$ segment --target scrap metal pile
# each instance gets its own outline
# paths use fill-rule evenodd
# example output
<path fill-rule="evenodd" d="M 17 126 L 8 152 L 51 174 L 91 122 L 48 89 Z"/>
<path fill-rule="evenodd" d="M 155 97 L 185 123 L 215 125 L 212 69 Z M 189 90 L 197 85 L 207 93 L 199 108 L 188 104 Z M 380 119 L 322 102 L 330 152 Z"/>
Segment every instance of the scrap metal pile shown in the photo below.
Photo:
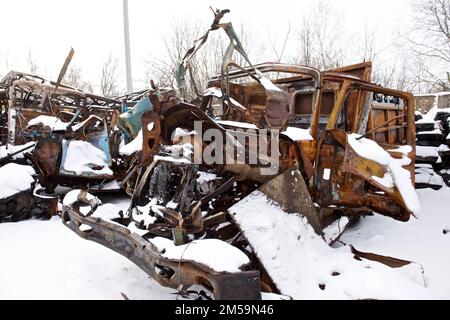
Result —
<path fill-rule="evenodd" d="M 435 96 L 435 100 L 434 107 L 425 114 L 421 114 L 420 112 L 416 112 L 416 135 L 417 139 L 416 160 L 416 188 L 431 188 L 436 190 L 441 189 L 444 184 L 450 185 L 450 108 L 438 108 L 436 103 L 439 96 Z"/>
<path fill-rule="evenodd" d="M 207 39 L 210 31 L 223 29 L 230 39 L 220 73 L 209 80 L 200 103 L 192 104 L 183 100 L 176 91 L 157 87 L 122 98 L 108 99 L 21 73 L 11 73 L 0 83 L 0 100 L 2 111 L 2 143 L 3 161 L 29 165 L 36 174 L 36 181 L 16 194 L 3 198 L 0 205 L 10 209 L 0 211 L 4 219 L 17 220 L 27 217 L 35 206 L 45 207 L 47 217 L 56 213 L 58 200 L 52 193 L 60 186 L 73 188 L 62 200 L 61 216 L 64 224 L 82 237 L 102 244 L 127 257 L 163 285 L 183 290 L 194 284 L 201 285 L 217 299 L 259 299 L 262 292 L 286 293 L 258 246 L 257 232 L 247 218 L 248 204 L 262 197 L 292 218 L 307 222 L 313 233 L 329 244 L 335 243 L 346 227 L 363 215 L 377 213 L 405 222 L 419 210 L 414 190 L 415 128 L 414 101 L 411 94 L 379 86 L 370 82 L 371 63 L 364 63 L 326 72 L 298 65 L 276 63 L 252 64 L 230 23 L 219 23 L 226 11 L 216 11 L 212 27 L 188 52 L 180 65 L 178 83 L 181 89 L 185 88 L 190 59 Z M 111 190 L 125 190 L 131 198 L 129 209 L 125 212 L 93 195 Z M 394 267 L 406 265 L 408 261 L 353 250 L 354 256 L 378 261 Z M 237 51 L 248 64 L 242 67 L 231 60 Z M 26 210 L 15 207 L 18 202 L 27 203 Z"/>

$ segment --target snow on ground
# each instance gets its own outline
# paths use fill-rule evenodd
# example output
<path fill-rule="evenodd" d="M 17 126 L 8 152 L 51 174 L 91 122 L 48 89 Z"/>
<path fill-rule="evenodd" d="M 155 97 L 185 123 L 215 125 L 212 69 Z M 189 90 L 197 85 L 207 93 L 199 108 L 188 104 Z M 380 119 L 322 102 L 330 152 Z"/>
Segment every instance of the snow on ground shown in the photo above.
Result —
<path fill-rule="evenodd" d="M 28 220 L 17 223 L 10 223 L 0 224 L 0 299 L 123 299 L 121 292 L 125 293 L 130 299 L 175 299 L 176 295 L 172 294 L 175 290 L 161 286 L 151 279 L 140 269 L 124 257 L 96 243 L 82 239 L 62 224 L 61 219 L 56 217 L 49 221 Z"/>
<path fill-rule="evenodd" d="M 256 191 L 229 209 L 267 271 L 282 294 L 291 296 L 295 299 L 408 299 L 416 298 L 423 299 L 435 298 L 433 292 L 427 291 L 423 284 L 420 266 L 414 265 L 393 269 L 379 263 L 365 260 L 361 261 L 355 260 L 348 246 L 335 249 L 328 246 L 323 239 L 314 232 L 311 226 L 306 223 L 306 218 L 295 214 L 288 214 L 280 209 L 275 203 L 271 203 L 263 193 Z"/>
<path fill-rule="evenodd" d="M 175 246 L 172 240 L 160 237 L 155 237 L 149 241 L 156 246 L 161 254 L 168 259 L 176 261 L 193 261 L 205 265 L 218 272 L 239 272 L 240 268 L 250 263 L 249 258 L 240 250 L 224 241 L 217 239 L 206 239 L 196 240 L 184 245 Z"/>
<path fill-rule="evenodd" d="M 450 232 L 444 230 L 450 230 L 450 213 L 448 209 L 450 198 L 450 188 L 445 187 L 437 191 L 426 189 L 417 190 L 422 206 L 421 214 L 419 219 L 412 218 L 407 224 L 379 215 L 363 218 L 359 224 L 348 230 L 341 239 L 344 243 L 353 244 L 359 251 L 368 251 L 413 261 L 421 264 L 424 269 L 424 276 L 427 289 L 443 299 L 450 299 Z"/>
<path fill-rule="evenodd" d="M 316 251 L 305 252 L 302 259 L 314 267 L 308 271 L 313 276 L 304 278 L 303 286 L 298 289 L 301 293 L 297 298 L 323 299 L 338 298 L 348 299 L 365 297 L 380 298 L 424 298 L 432 297 L 450 299 L 450 215 L 447 208 L 450 197 L 450 188 L 444 187 L 438 191 L 427 189 L 417 191 L 422 205 L 421 217 L 404 223 L 379 215 L 362 218 L 358 224 L 350 228 L 341 239 L 344 243 L 353 245 L 356 249 L 411 260 L 423 266 L 424 274 L 417 274 L 417 264 L 399 269 L 389 269 L 375 262 L 353 260 L 346 247 L 330 248 L 313 241 L 308 246 Z M 29 220 L 16 223 L 0 223 L 0 299 L 123 299 L 121 291 L 131 299 L 176 299 L 175 290 L 160 286 L 126 258 L 96 243 L 82 239 L 62 224 L 58 217 L 48 221 Z M 126 210 L 130 202 L 113 195 L 109 195 L 101 200 Z M 292 244 L 287 252 L 290 265 L 300 258 L 294 253 Z M 362 270 L 357 264 L 373 268 Z M 290 267 L 286 271 L 302 273 Z M 269 248 L 274 246 L 269 241 L 264 245 Z M 282 247 L 289 247 L 289 242 L 283 242 Z M 317 284 L 326 284 L 322 291 Z M 264 227 L 264 219 L 259 219 Z M 340 273 L 333 277 L 332 272 Z"/>

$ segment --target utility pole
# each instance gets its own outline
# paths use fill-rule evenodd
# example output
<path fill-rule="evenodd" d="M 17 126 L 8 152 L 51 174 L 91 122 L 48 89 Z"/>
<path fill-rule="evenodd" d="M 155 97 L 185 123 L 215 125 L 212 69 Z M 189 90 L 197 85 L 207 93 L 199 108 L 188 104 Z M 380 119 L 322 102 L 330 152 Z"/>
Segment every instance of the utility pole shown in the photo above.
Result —
<path fill-rule="evenodd" d="M 131 64 L 130 45 L 129 25 L 128 10 L 128 0 L 123 0 L 123 6 L 124 26 L 124 30 L 125 52 L 126 71 L 127 93 L 131 93 L 133 91 L 132 80 Z"/>

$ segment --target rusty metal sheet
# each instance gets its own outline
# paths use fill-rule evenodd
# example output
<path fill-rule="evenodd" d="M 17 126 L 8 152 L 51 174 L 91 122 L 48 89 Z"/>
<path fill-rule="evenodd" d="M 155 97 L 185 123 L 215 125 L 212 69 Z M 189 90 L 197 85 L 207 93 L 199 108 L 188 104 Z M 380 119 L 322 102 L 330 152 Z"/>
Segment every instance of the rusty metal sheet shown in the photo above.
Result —
<path fill-rule="evenodd" d="M 308 189 L 300 172 L 295 166 L 262 185 L 258 190 L 265 194 L 270 199 L 277 203 L 282 209 L 289 213 L 305 216 L 315 231 L 320 235 L 322 234 L 322 226 L 319 217 Z"/>
<path fill-rule="evenodd" d="M 187 261 L 174 261 L 164 258 L 152 244 L 138 235 L 130 232 L 127 228 L 95 218 L 83 216 L 70 207 L 64 205 L 62 217 L 64 224 L 83 238 L 97 242 L 113 250 L 131 260 L 155 280 L 162 285 L 177 289 L 181 284 L 188 287 L 195 284 L 204 286 L 213 292 L 216 299 L 225 300 L 261 300 L 259 271 L 244 271 L 236 273 L 216 272 L 201 264 Z M 90 227 L 90 231 L 82 231 L 78 228 L 83 224 Z"/>

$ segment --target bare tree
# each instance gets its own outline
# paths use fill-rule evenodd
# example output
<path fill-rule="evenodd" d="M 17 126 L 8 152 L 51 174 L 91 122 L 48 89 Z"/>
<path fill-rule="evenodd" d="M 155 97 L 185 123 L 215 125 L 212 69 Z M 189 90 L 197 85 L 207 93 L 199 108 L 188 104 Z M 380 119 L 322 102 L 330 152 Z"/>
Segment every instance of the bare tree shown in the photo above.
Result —
<path fill-rule="evenodd" d="M 178 65 L 182 59 L 184 54 L 200 34 L 198 24 L 194 25 L 190 25 L 185 21 L 176 21 L 172 20 L 171 23 L 170 36 L 163 36 L 162 41 L 165 52 L 164 56 L 159 58 L 154 57 L 148 62 L 149 68 L 147 72 L 147 83 L 150 79 L 154 79 L 157 82 L 159 86 L 176 89 L 175 81 L 177 76 L 177 71 Z M 190 92 L 185 98 L 190 99 L 195 93 Z M 192 81 L 196 81 L 194 78 Z"/>
<path fill-rule="evenodd" d="M 294 58 L 295 62 L 304 65 L 309 66 L 313 66 L 314 62 L 313 53 L 314 38 L 313 31 L 311 25 L 307 19 L 303 17 L 302 23 L 300 29 L 297 33 L 297 39 L 300 46 L 298 49 L 298 53 L 296 58 Z"/>
<path fill-rule="evenodd" d="M 84 91 L 92 93 L 94 89 L 93 85 L 89 82 L 84 80 L 82 76 L 81 68 L 80 68 L 75 65 L 71 65 L 73 66 L 70 66 L 62 82 L 67 85 Z"/>
<path fill-rule="evenodd" d="M 168 35 L 162 37 L 162 43 L 165 50 L 163 57 L 153 57 L 148 63 L 149 68 L 146 74 L 146 83 L 151 79 L 156 81 L 160 87 L 168 87 L 173 89 L 177 89 L 176 82 L 179 64 L 188 50 L 192 47 L 196 40 L 200 38 L 206 31 L 204 26 L 197 22 L 193 23 L 188 21 L 172 20 L 170 30 Z M 207 81 L 210 77 L 219 72 L 221 67 L 226 48 L 229 42 L 227 35 L 220 30 L 209 33 L 207 41 L 203 46 L 190 61 L 190 66 L 187 71 L 187 87 L 181 94 L 185 100 L 190 101 L 200 98 Z M 255 45 L 251 45 L 256 42 L 247 33 L 242 26 L 235 26 L 235 30 L 244 46 L 248 54 L 250 54 L 248 48 L 254 48 L 255 53 L 260 54 L 259 48 Z M 236 53 L 233 56 L 234 61 L 241 66 L 245 66 L 244 58 Z"/>
<path fill-rule="evenodd" d="M 103 96 L 110 97 L 117 96 L 118 94 L 117 76 L 118 60 L 117 58 L 113 58 L 111 54 L 110 54 L 107 59 L 104 63 L 101 70 L 101 75 L 100 88 Z"/>
<path fill-rule="evenodd" d="M 28 70 L 30 74 L 37 74 L 38 68 L 37 64 L 34 58 L 30 47 L 29 49 L 27 58 L 28 68 L 30 70 Z"/>
<path fill-rule="evenodd" d="M 357 45 L 358 55 L 360 60 L 363 61 L 374 61 L 378 53 L 376 50 L 376 30 L 372 29 L 371 29 L 366 25 L 365 24 L 364 33 L 361 40 Z"/>
<path fill-rule="evenodd" d="M 312 15 L 312 21 L 314 36 L 316 44 L 315 53 L 316 60 L 315 65 L 320 69 L 328 69 L 341 67 L 345 58 L 345 54 L 343 45 L 344 43 L 342 35 L 343 34 L 339 18 L 339 14 L 336 14 L 336 8 L 332 7 L 330 3 L 319 2 L 317 6 L 313 8 Z"/>
<path fill-rule="evenodd" d="M 424 73 L 421 86 L 430 90 L 450 90 L 450 0 L 416 0 L 413 4 L 415 14 L 414 18 L 415 22 L 411 28 L 411 32 L 404 37 L 409 51 L 417 56 L 421 63 L 420 67 L 420 71 Z"/>
<path fill-rule="evenodd" d="M 1 55 L 3 61 L 2 64 L 2 68 L 0 68 L 1 71 L 3 68 L 4 74 L 5 74 L 10 71 L 9 68 L 9 57 L 7 52 L 3 52 Z M 4 78 L 2 77 L 3 73 L 0 74 L 0 79 Z"/>
<path fill-rule="evenodd" d="M 328 69 L 340 67 L 344 62 L 347 54 L 340 19 L 338 14 L 336 14 L 336 9 L 329 3 L 318 1 L 304 17 L 294 33 L 295 33 L 298 44 L 296 52 L 290 59 L 293 62 L 321 69 Z"/>
<path fill-rule="evenodd" d="M 277 62 L 281 62 L 282 61 L 286 51 L 287 44 L 289 40 L 291 33 L 292 29 L 291 22 L 292 21 L 286 20 L 287 28 L 284 36 L 280 38 L 280 36 L 278 33 L 274 33 L 270 30 L 268 26 L 266 24 L 266 29 L 267 39 L 270 45 L 272 53 L 273 53 Z M 278 40 L 282 41 L 280 44 Z"/>

